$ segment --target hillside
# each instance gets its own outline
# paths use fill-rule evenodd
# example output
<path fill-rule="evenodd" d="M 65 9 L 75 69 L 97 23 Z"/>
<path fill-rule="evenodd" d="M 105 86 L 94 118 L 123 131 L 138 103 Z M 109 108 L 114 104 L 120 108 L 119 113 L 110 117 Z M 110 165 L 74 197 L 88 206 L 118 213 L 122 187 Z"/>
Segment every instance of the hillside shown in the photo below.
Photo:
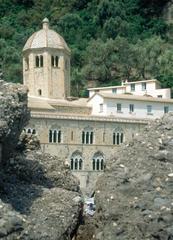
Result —
<path fill-rule="evenodd" d="M 169 33 L 172 25 L 167 23 L 162 17 L 162 13 L 168 1 L 168 0 L 151 1 L 133 0 L 77 0 L 43 0 L 39 1 L 33 0 L 0 0 L 0 67 L 3 73 L 5 80 L 15 82 L 22 82 L 22 71 L 21 54 L 23 46 L 29 36 L 41 27 L 41 22 L 44 17 L 48 17 L 52 28 L 60 33 L 65 39 L 72 51 L 72 73 L 73 95 L 85 95 L 84 89 L 87 85 L 89 80 L 93 81 L 98 85 L 105 85 L 118 84 L 121 79 L 138 80 L 151 78 L 155 78 L 159 79 L 164 87 L 173 87 L 172 67 L 173 63 L 172 58 L 173 54 L 172 39 Z"/>

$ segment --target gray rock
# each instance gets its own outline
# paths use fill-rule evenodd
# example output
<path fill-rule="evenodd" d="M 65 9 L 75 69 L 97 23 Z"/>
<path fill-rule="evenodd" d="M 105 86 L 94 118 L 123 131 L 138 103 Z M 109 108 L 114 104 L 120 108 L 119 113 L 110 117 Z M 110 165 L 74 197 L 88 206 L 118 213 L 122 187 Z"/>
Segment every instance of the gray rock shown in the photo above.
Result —
<path fill-rule="evenodd" d="M 95 191 L 96 211 L 94 218 L 95 220 L 95 233 L 102 232 L 102 239 L 107 240 L 125 240 L 129 239 L 144 240 L 152 240 L 157 239 L 164 240 L 173 239 L 173 202 L 172 198 L 173 180 L 172 174 L 173 164 L 173 112 L 160 119 L 151 122 L 148 127 L 127 145 L 121 146 L 116 154 L 115 159 L 107 160 L 107 165 L 104 174 L 101 175 L 97 182 Z M 119 165 L 124 165 L 128 170 L 126 173 L 124 179 L 122 169 L 120 169 Z M 108 196 L 112 196 L 113 194 L 114 198 L 112 201 L 108 200 Z M 81 236 L 80 240 L 84 240 L 81 232 Z M 128 181 L 124 181 L 125 177 Z"/>

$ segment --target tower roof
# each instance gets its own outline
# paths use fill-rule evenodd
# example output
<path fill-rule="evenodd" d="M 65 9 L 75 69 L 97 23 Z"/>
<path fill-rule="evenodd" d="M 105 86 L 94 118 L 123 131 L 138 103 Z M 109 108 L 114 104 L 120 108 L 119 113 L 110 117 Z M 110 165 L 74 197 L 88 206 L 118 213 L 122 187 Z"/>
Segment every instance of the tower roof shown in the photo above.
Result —
<path fill-rule="evenodd" d="M 68 52 L 70 53 L 70 50 L 67 45 L 65 41 L 62 36 L 61 36 L 56 32 L 53 30 L 49 29 L 49 21 L 46 17 L 42 22 L 43 24 L 43 28 L 40 30 L 32 34 L 27 41 L 24 46 L 23 51 L 25 51 L 29 49 L 34 49 L 47 48 L 64 49 Z"/>

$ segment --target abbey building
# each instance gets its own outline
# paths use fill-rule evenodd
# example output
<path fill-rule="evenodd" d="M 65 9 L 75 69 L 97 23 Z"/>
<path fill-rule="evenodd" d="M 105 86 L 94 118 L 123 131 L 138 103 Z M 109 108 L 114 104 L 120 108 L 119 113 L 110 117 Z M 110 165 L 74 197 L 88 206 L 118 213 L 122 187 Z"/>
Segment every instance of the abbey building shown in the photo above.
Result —
<path fill-rule="evenodd" d="M 98 175 L 102 173 L 107 159 L 114 155 L 119 145 L 133 138 L 147 123 L 149 119 L 154 119 L 162 116 L 166 113 L 173 110 L 173 101 L 170 96 L 170 89 L 161 89 L 159 82 L 155 79 L 146 81 L 132 82 L 123 81 L 121 86 L 117 86 L 88 89 L 89 93 L 89 98 L 81 98 L 77 99 L 70 96 L 70 90 L 72 86 L 70 84 L 70 59 L 71 53 L 64 39 L 57 33 L 49 28 L 49 23 L 48 19 L 44 19 L 42 29 L 34 33 L 27 41 L 23 49 L 23 81 L 29 90 L 29 107 L 31 110 L 31 120 L 25 131 L 30 134 L 36 134 L 41 142 L 42 151 L 50 153 L 68 162 L 74 174 L 80 179 L 81 187 L 85 192 L 91 192 L 93 188 Z"/>

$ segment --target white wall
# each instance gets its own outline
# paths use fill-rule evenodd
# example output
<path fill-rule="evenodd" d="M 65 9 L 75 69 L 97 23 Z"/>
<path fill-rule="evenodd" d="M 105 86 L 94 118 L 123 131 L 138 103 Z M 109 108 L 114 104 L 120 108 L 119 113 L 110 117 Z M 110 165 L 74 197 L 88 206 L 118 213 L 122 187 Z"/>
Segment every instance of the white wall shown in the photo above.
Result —
<path fill-rule="evenodd" d="M 92 115 L 108 116 L 112 115 L 112 116 L 128 118 L 140 118 L 140 119 L 144 118 L 153 119 L 162 117 L 164 114 L 164 106 L 168 106 L 169 107 L 169 111 L 173 112 L 173 103 L 154 102 L 146 101 L 129 100 L 121 99 L 103 99 L 103 97 L 96 95 L 90 102 L 90 103 L 93 107 L 92 111 Z M 122 106 L 122 112 L 120 113 L 117 112 L 117 103 L 120 103 Z M 152 114 L 147 114 L 147 105 L 151 105 L 152 107 Z M 134 112 L 132 113 L 129 112 L 129 106 L 130 104 L 134 104 Z M 103 103 L 104 109 L 103 107 L 103 112 L 100 112 L 100 104 Z"/>
<path fill-rule="evenodd" d="M 169 110 L 172 111 L 173 111 L 173 104 L 171 105 L 158 102 L 149 102 L 139 101 L 119 100 L 119 102 L 116 98 L 116 101 L 109 99 L 107 101 L 107 114 L 110 115 L 112 114 L 120 117 L 135 118 L 147 118 L 152 119 L 162 117 L 164 114 L 164 105 L 167 106 L 169 105 Z M 117 103 L 121 103 L 122 105 L 122 113 L 117 113 L 116 105 Z M 147 105 L 151 105 L 152 107 L 152 114 L 148 115 L 147 112 Z M 134 104 L 134 112 L 132 113 L 129 112 L 129 104 Z"/>
<path fill-rule="evenodd" d="M 158 95 L 162 95 L 162 98 L 170 98 L 171 96 L 171 94 L 170 89 L 158 89 L 161 87 L 156 83 L 158 82 L 152 82 L 146 81 L 146 90 L 142 90 L 142 82 L 135 82 L 135 91 L 131 91 L 131 84 L 127 84 L 126 87 L 126 92 L 129 92 L 133 94 L 134 95 L 142 95 L 142 96 L 146 94 L 150 95 L 154 97 L 158 97 Z"/>
<path fill-rule="evenodd" d="M 92 115 L 96 115 L 105 116 L 107 111 L 107 107 L 105 103 L 104 104 L 104 100 L 103 97 L 99 96 L 100 95 L 96 95 L 89 101 L 88 106 L 92 107 Z M 100 104 L 103 104 L 103 110 L 101 113 L 100 110 Z"/>

